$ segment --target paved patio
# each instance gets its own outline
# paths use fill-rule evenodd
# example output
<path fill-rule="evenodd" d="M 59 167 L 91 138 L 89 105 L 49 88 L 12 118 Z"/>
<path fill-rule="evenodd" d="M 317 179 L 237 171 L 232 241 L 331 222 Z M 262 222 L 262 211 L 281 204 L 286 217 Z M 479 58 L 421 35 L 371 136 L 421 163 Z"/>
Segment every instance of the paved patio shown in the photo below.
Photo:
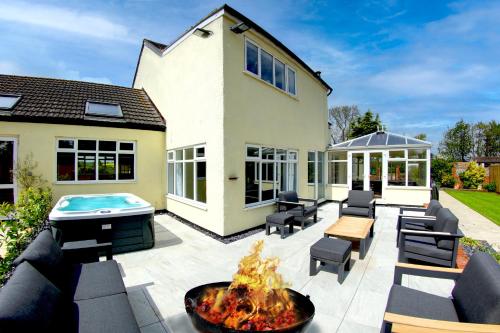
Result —
<path fill-rule="evenodd" d="M 265 239 L 264 256 L 272 255 L 281 257 L 280 270 L 286 280 L 291 281 L 293 289 L 310 296 L 316 308 L 316 314 L 307 332 L 379 332 L 389 291 L 392 284 L 394 265 L 397 259 L 397 251 L 395 242 L 398 208 L 377 207 L 377 221 L 375 225 L 375 235 L 364 260 L 360 260 L 356 249 L 352 255 L 352 267 L 343 284 L 339 285 L 333 267 L 327 266 L 315 276 L 309 277 L 309 247 L 323 236 L 323 231 L 337 220 L 338 214 L 338 204 L 330 203 L 320 206 L 318 222 L 303 230 L 296 229 L 294 234 L 282 240 L 276 232 L 266 237 L 264 231 L 239 241 L 226 245 L 202 234 L 166 215 L 156 216 L 156 245 L 154 249 L 114 256 L 120 265 L 131 303 L 142 332 L 167 332 L 172 333 L 195 332 L 184 310 L 183 299 L 186 292 L 194 286 L 211 282 L 231 280 L 240 258 L 248 253 L 250 246 L 255 240 Z M 402 280 L 404 285 L 441 295 L 448 296 L 453 284 L 449 281 L 418 277 L 406 277 Z"/>

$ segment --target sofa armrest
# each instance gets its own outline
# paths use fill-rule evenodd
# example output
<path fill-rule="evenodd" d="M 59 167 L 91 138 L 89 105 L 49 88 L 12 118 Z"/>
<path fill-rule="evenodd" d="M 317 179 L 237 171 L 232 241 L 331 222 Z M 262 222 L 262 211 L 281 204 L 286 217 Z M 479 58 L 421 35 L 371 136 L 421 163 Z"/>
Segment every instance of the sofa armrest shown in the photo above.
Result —
<path fill-rule="evenodd" d="M 402 281 L 402 274 L 410 275 L 428 277 L 446 279 L 451 279 L 455 280 L 459 277 L 463 270 L 461 269 L 441 267 L 434 266 L 422 265 L 403 263 L 396 263 L 395 267 L 394 278 L 394 284 L 401 285 Z"/>
<path fill-rule="evenodd" d="M 460 238 L 464 236 L 461 232 L 455 233 L 440 232 L 428 231 L 419 231 L 415 230 L 401 229 L 400 232 L 405 235 L 413 235 L 425 237 L 429 237 L 450 238 Z"/>
<path fill-rule="evenodd" d="M 425 219 L 428 220 L 436 220 L 436 217 L 434 216 L 428 216 L 412 215 L 402 214 L 398 214 L 398 217 L 405 218 Z"/>
<path fill-rule="evenodd" d="M 318 205 L 318 201 L 315 199 L 302 198 L 298 198 L 299 201 L 308 202 L 313 203 L 313 206 L 317 206 Z"/>
<path fill-rule="evenodd" d="M 305 204 L 296 202 L 282 201 L 277 201 L 278 204 L 288 205 L 301 206 L 305 206 Z"/>
<path fill-rule="evenodd" d="M 106 260 L 112 260 L 112 243 L 110 242 L 103 243 L 99 243 L 94 239 L 90 240 L 77 241 L 69 242 L 65 242 L 61 249 L 66 257 L 67 256 L 77 257 L 80 253 L 83 255 L 87 253 L 96 254 L 100 251 L 106 251 Z"/>
<path fill-rule="evenodd" d="M 402 315 L 388 312 L 384 313 L 384 321 L 393 325 L 391 331 L 396 333 L 403 332 L 421 333 L 426 332 L 445 332 L 449 333 L 456 332 L 478 332 L 489 333 L 498 332 L 498 325 L 488 324 L 481 324 L 461 322 L 453 322 L 429 319 Z"/>
<path fill-rule="evenodd" d="M 404 211 L 423 212 L 427 211 L 426 210 L 426 208 L 420 207 L 400 207 L 400 214 L 403 214 Z"/>

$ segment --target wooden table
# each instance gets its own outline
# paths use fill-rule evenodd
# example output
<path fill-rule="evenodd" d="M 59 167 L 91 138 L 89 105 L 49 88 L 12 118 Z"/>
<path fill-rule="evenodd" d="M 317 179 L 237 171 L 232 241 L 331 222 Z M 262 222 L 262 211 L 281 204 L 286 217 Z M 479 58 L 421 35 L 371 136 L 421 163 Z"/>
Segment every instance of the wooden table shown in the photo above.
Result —
<path fill-rule="evenodd" d="M 341 216 L 337 221 L 337 222 L 325 230 L 324 235 L 326 238 L 331 236 L 344 239 L 351 240 L 359 241 L 360 243 L 359 253 L 360 259 L 364 258 L 366 254 L 366 243 L 368 236 L 373 237 L 373 228 L 375 220 L 374 219 L 357 217 L 349 216 Z"/>

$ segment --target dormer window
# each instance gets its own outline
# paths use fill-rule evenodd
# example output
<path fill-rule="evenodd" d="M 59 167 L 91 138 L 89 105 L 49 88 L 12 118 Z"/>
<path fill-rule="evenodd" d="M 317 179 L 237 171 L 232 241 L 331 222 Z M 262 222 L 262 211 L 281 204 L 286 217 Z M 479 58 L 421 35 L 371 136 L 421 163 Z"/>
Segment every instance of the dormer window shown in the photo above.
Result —
<path fill-rule="evenodd" d="M 16 104 L 20 101 L 21 97 L 21 95 L 1 94 L 0 95 L 0 110 L 10 110 L 14 108 Z"/>
<path fill-rule="evenodd" d="M 121 108 L 119 104 L 90 101 L 88 101 L 86 106 L 85 115 L 96 116 L 113 117 L 118 118 L 122 118 L 123 116 Z"/>

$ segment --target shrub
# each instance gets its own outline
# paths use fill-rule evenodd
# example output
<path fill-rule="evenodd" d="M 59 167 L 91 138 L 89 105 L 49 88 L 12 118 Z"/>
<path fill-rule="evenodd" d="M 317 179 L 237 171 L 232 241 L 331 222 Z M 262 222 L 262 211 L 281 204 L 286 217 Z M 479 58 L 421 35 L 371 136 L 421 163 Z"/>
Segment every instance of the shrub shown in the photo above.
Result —
<path fill-rule="evenodd" d="M 450 174 L 446 174 L 448 175 L 444 175 L 441 180 L 441 186 L 446 187 L 452 188 L 454 187 L 456 183 L 456 179 Z"/>
<path fill-rule="evenodd" d="M 463 188 L 473 189 L 477 189 L 483 182 L 486 175 L 485 169 L 477 164 L 477 163 L 473 161 L 469 163 L 469 164 L 466 170 L 462 173 L 459 176 L 463 184 Z"/>
<path fill-rule="evenodd" d="M 495 181 L 493 181 L 489 183 L 484 185 L 484 189 L 485 189 L 489 192 L 495 192 L 496 190 L 496 185 Z"/>
<path fill-rule="evenodd" d="M 436 157 L 432 159 L 431 164 L 431 176 L 434 181 L 440 185 L 445 186 L 447 186 L 443 184 L 443 178 L 447 176 L 451 176 L 452 172 L 452 168 L 453 166 L 452 162 L 447 159 L 438 157 Z M 453 187 L 454 183 L 453 185 L 450 187 Z"/>

